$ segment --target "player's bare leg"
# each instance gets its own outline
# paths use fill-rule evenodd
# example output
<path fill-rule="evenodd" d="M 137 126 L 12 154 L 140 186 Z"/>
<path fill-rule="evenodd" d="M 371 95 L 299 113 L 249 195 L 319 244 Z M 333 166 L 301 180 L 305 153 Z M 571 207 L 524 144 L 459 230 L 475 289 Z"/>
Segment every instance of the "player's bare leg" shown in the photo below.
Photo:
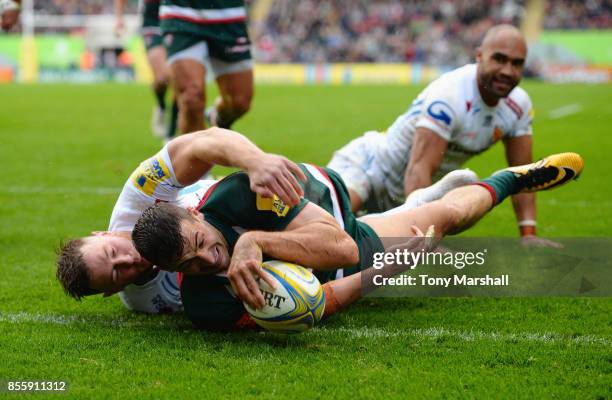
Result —
<path fill-rule="evenodd" d="M 220 95 L 215 101 L 213 108 L 209 110 L 209 122 L 213 125 L 223 128 L 229 129 L 234 121 L 238 119 L 249 111 L 254 91 L 253 69 L 220 75 L 216 80 L 220 91 Z"/>
<path fill-rule="evenodd" d="M 355 302 L 363 296 L 363 290 L 362 283 L 370 279 L 370 275 L 374 273 L 386 277 L 392 277 L 408 269 L 410 265 L 393 268 L 387 268 L 375 271 L 371 268 L 342 278 L 325 283 L 323 286 L 326 302 L 323 318 L 326 319 Z M 433 226 L 424 233 L 416 227 L 412 227 L 412 234 L 419 237 L 413 238 L 411 243 L 406 245 L 416 251 L 417 248 L 430 249 L 435 242 L 431 239 L 435 233 Z"/>
<path fill-rule="evenodd" d="M 431 225 L 435 226 L 436 236 L 441 237 L 448 234 L 456 234 L 468 228 L 480 219 L 494 206 L 500 203 L 507 197 L 514 194 L 546 190 L 563 184 L 578 177 L 584 165 L 582 159 L 577 153 L 563 153 L 550 156 L 537 162 L 523 166 L 507 168 L 476 184 L 452 190 L 441 199 L 412 210 L 391 212 L 363 217 L 359 220 L 370 225 L 380 237 L 410 237 L 413 225 L 424 231 Z"/>
<path fill-rule="evenodd" d="M 574 153 L 565 153 L 551 156 L 530 165 L 508 168 L 501 171 L 475 185 L 458 188 L 450 192 L 441 199 L 412 210 L 405 210 L 400 212 L 379 214 L 360 218 L 374 229 L 380 237 L 396 237 L 429 236 L 435 233 L 438 237 L 464 230 L 476 222 L 506 197 L 515 193 L 532 192 L 553 188 L 577 178 L 583 169 L 583 162 L 580 156 Z M 362 282 L 368 279 L 366 274 L 374 273 L 371 268 L 359 273 L 326 283 L 323 287 L 326 298 L 326 308 L 323 318 L 328 318 L 359 299 L 363 294 Z M 401 268 L 377 270 L 376 273 L 390 276 L 402 272 Z M 416 242 L 416 248 L 428 248 L 436 242 L 428 243 L 426 237 L 424 242 Z M 430 223 L 435 226 L 427 226 L 426 235 L 420 227 L 410 226 L 411 221 L 423 227 Z"/>
<path fill-rule="evenodd" d="M 200 62 L 188 59 L 180 59 L 173 62 L 170 67 L 174 90 L 177 99 L 178 107 L 178 125 L 180 133 L 187 133 L 204 129 L 204 119 L 203 114 L 205 103 L 204 82 L 205 84 L 205 68 Z"/>
<path fill-rule="evenodd" d="M 381 237 L 412 237 L 412 226 L 416 226 L 422 230 L 426 230 L 430 225 L 434 225 L 437 236 L 443 236 L 452 232 L 456 232 L 460 228 L 464 229 L 472 225 L 489 211 L 493 204 L 492 197 L 487 189 L 480 186 L 473 185 L 465 187 L 461 187 L 450 192 L 441 199 L 424 205 L 415 209 L 407 209 L 399 211 L 391 210 L 385 213 L 361 217 L 359 220 L 369 225 Z"/>
<path fill-rule="evenodd" d="M 165 112 L 166 108 L 165 97 L 169 82 L 169 71 L 166 62 L 166 49 L 162 46 L 157 46 L 150 49 L 147 53 L 147 58 L 153 74 L 153 81 L 152 88 L 155 95 L 157 104 L 154 109 L 152 117 L 151 126 L 153 132 L 157 137 L 162 138 L 166 135 L 165 118 Z"/>

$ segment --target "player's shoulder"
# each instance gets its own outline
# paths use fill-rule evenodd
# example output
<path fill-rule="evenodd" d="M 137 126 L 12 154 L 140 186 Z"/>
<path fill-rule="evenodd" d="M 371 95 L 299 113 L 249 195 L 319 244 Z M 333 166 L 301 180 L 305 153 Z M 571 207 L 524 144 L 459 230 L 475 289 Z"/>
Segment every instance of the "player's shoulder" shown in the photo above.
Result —
<path fill-rule="evenodd" d="M 129 284 L 118 294 L 122 302 L 129 310 L 151 314 L 180 312 L 182 309 L 180 290 L 176 273 L 158 270 L 156 274 L 146 282 L 139 284 Z"/>
<path fill-rule="evenodd" d="M 476 80 L 476 64 L 468 64 L 447 72 L 443 74 L 431 83 L 439 88 L 442 88 L 453 91 L 462 90 L 466 87 L 474 84 Z"/>
<path fill-rule="evenodd" d="M 250 188 L 250 181 L 248 176 L 244 171 L 240 171 L 231 174 L 225 177 L 210 187 L 203 198 L 200 203 L 200 210 L 215 211 L 225 213 L 251 201 L 253 194 Z"/>
<path fill-rule="evenodd" d="M 529 95 L 526 90 L 519 86 L 516 86 L 510 93 L 506 99 L 509 99 L 519 105 L 519 106 L 530 107 L 532 103 Z"/>
<path fill-rule="evenodd" d="M 431 83 L 426 89 L 428 97 L 431 101 L 443 101 L 453 108 L 458 107 L 457 111 L 460 111 L 461 107 L 464 103 L 466 99 L 473 97 L 475 85 L 476 73 L 476 66 L 473 64 L 469 64 L 445 73 Z"/>
<path fill-rule="evenodd" d="M 525 114 L 531 113 L 532 107 L 532 103 L 530 97 L 526 91 L 522 87 L 516 86 L 510 93 L 507 97 L 500 101 L 507 107 L 515 114 L 517 119 L 521 119 Z"/>

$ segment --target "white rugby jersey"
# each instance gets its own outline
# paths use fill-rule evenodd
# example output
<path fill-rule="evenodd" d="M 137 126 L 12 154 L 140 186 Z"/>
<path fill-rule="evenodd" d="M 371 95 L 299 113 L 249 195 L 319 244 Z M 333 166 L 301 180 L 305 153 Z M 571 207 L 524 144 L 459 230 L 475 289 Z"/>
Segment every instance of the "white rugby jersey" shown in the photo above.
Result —
<path fill-rule="evenodd" d="M 108 230 L 131 232 L 143 210 L 149 206 L 161 201 L 177 204 L 184 207 L 196 207 L 206 192 L 217 181 L 211 180 L 202 180 L 192 185 L 184 187 L 178 182 L 174 173 L 166 145 L 160 152 L 141 163 L 126 182 L 113 210 Z M 159 271 L 156 277 L 142 285 L 131 284 L 125 287 L 119 295 L 124 305 L 131 310 L 148 313 L 173 312 L 182 311 L 182 305 L 176 272 Z"/>
<path fill-rule="evenodd" d="M 531 135 L 532 104 L 528 95 L 523 89 L 516 87 L 512 90 L 508 97 L 501 99 L 494 108 L 485 104 L 480 95 L 477 85 L 476 64 L 468 64 L 445 74 L 428 85 L 413 102 L 407 112 L 398 117 L 387 131 L 386 140 L 381 140 L 375 153 L 376 161 L 386 175 L 385 185 L 390 194 L 397 199 L 404 199 L 404 176 L 408 163 L 415 129 L 419 127 L 428 128 L 449 142 L 440 168 L 434 177 L 434 181 L 446 173 L 459 167 L 470 158 L 486 150 L 502 138 Z"/>

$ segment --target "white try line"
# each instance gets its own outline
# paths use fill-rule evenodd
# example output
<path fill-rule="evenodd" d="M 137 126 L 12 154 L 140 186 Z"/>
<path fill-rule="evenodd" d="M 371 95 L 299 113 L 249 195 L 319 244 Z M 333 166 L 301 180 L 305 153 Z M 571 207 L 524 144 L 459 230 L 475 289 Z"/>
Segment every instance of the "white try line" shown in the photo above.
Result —
<path fill-rule="evenodd" d="M 424 339 L 436 339 L 442 337 L 448 337 L 457 339 L 468 342 L 483 340 L 504 342 L 508 341 L 527 342 L 533 342 L 553 344 L 569 343 L 612 346 L 612 340 L 602 337 L 590 335 L 570 336 L 550 332 L 538 333 L 501 333 L 503 332 L 473 330 L 467 331 L 454 330 L 441 327 L 417 328 L 396 331 L 382 328 L 363 327 L 355 328 L 347 328 L 343 327 L 335 328 L 330 328 L 322 327 L 312 333 L 321 332 L 335 332 L 357 338 L 369 338 L 376 339 L 410 337 L 414 337 Z"/>
<path fill-rule="evenodd" d="M 119 318 L 111 319 L 101 316 L 82 316 L 54 314 L 46 314 L 22 312 L 4 313 L 0 312 L 0 323 L 18 324 L 25 323 L 35 323 L 57 325 L 75 325 L 79 324 L 111 326 L 132 327 L 160 325 L 164 325 L 165 322 L 161 319 L 155 319 L 155 317 L 149 320 L 152 323 L 145 323 L 141 320 L 126 318 Z"/>
<path fill-rule="evenodd" d="M 547 199 L 541 201 L 541 202 L 551 206 L 572 207 L 577 207 L 577 208 L 594 206 L 601 207 L 612 207 L 612 201 L 599 201 L 581 200 L 569 201 L 553 199 Z"/>
<path fill-rule="evenodd" d="M 537 333 L 506 333 L 491 331 L 474 330 L 466 331 L 456 330 L 440 327 L 418 328 L 408 328 L 404 330 L 392 330 L 374 327 L 331 327 L 321 326 L 303 334 L 309 336 L 324 336 L 328 334 L 339 334 L 344 337 L 348 336 L 357 339 L 377 339 L 411 337 L 426 340 L 448 337 L 467 342 L 472 342 L 481 340 L 499 342 L 515 341 L 520 342 L 530 342 L 550 344 L 563 344 L 572 343 L 576 344 L 612 346 L 612 339 L 604 337 L 589 335 L 570 336 L 551 332 Z M 101 316 L 81 316 L 53 314 L 45 314 L 22 312 L 0 313 L 0 323 L 18 324 L 25 323 L 33 323 L 57 325 L 99 325 L 103 327 L 161 327 L 170 326 L 167 321 L 156 316 L 134 319 L 128 317 L 112 319 Z"/>
<path fill-rule="evenodd" d="M 548 116 L 549 119 L 558 119 L 562 118 L 578 113 L 583 109 L 581 104 L 573 103 L 574 104 L 569 104 L 549 111 Z"/>

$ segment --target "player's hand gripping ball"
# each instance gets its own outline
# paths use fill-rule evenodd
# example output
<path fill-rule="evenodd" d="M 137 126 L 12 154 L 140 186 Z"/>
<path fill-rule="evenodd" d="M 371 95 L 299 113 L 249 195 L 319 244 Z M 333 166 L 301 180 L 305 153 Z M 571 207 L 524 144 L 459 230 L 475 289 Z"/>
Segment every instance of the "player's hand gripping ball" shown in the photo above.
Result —
<path fill-rule="evenodd" d="M 275 282 L 275 288 L 271 288 L 267 283 L 260 279 L 259 286 L 265 301 L 265 306 L 258 310 L 252 309 L 245 302 L 245 307 L 255 322 L 266 330 L 284 333 L 296 333 L 305 331 L 313 327 L 315 323 L 321 320 L 325 306 L 325 299 L 322 287 L 317 278 L 308 270 L 298 265 L 282 261 L 273 260 L 262 263 L 263 269 L 270 274 Z"/>

